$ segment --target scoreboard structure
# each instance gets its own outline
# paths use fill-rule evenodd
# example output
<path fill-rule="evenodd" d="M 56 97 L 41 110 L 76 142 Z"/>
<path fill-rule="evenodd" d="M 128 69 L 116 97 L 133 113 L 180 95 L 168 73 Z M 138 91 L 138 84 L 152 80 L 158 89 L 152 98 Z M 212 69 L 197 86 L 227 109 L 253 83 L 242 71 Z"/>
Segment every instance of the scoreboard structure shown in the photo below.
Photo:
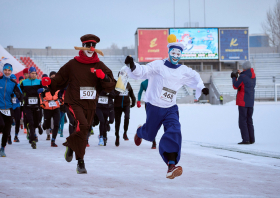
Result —
<path fill-rule="evenodd" d="M 249 32 L 248 27 L 232 27 L 228 28 L 211 27 L 207 28 L 138 28 L 135 34 L 135 41 L 136 61 L 145 63 L 166 58 L 168 57 L 167 40 L 168 35 L 175 34 L 178 42 L 183 42 L 184 48 L 180 62 L 216 62 L 225 61 L 227 62 L 234 61 L 232 62 L 249 60 Z"/>

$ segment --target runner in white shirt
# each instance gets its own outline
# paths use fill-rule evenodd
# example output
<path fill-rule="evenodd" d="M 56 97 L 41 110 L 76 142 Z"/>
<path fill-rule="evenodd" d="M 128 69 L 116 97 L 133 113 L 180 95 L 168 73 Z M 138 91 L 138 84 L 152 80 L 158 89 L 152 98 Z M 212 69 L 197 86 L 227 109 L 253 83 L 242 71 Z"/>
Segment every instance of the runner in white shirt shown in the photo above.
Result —
<path fill-rule="evenodd" d="M 181 129 L 179 119 L 178 107 L 176 104 L 176 96 L 179 89 L 184 85 L 186 85 L 196 90 L 196 98 L 199 98 L 202 91 L 206 96 L 209 92 L 208 88 L 205 88 L 202 80 L 197 72 L 186 66 L 178 64 L 183 50 L 183 44 L 176 42 L 176 36 L 172 34 L 168 38 L 169 58 L 167 59 L 154 61 L 145 65 L 140 65 L 137 63 L 133 62 L 133 58 L 129 56 L 126 58 L 125 62 L 129 67 L 125 69 L 129 76 L 134 79 L 149 79 L 149 85 L 146 92 L 144 100 L 148 106 L 146 110 L 147 116 L 146 123 L 138 128 L 134 138 L 135 143 L 138 147 L 143 139 L 150 141 L 154 140 L 162 124 L 164 125 L 164 132 L 159 144 L 159 151 L 164 161 L 168 166 L 167 178 L 172 179 L 182 174 L 183 171 L 181 166 L 175 166 L 180 160 L 182 138 L 181 137 Z"/>

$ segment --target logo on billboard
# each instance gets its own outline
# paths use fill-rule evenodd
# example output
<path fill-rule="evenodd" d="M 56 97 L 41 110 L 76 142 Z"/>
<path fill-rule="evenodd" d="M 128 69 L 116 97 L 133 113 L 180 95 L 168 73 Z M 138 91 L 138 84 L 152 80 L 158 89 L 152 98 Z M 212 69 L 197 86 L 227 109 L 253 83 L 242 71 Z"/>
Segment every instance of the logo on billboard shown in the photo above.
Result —
<path fill-rule="evenodd" d="M 150 43 L 150 47 L 152 48 L 158 45 L 156 44 L 157 38 L 153 38 L 155 39 L 152 39 Z"/>
<path fill-rule="evenodd" d="M 230 43 L 230 47 L 234 46 L 238 46 L 238 43 L 236 43 L 237 41 L 237 39 L 232 38 L 232 39 Z"/>
<path fill-rule="evenodd" d="M 220 30 L 220 56 L 221 60 L 230 60 L 234 61 L 239 60 L 237 61 L 244 60 L 248 60 L 249 58 L 249 47 L 248 43 L 249 39 L 248 34 L 248 30 L 244 29 L 222 29 L 224 30 Z"/>

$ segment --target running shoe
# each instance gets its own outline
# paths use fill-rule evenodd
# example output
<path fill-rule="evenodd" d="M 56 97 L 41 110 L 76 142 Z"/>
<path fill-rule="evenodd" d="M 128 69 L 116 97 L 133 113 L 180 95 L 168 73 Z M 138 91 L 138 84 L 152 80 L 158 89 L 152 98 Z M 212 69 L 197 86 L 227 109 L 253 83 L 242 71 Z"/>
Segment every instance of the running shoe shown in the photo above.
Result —
<path fill-rule="evenodd" d="M 181 166 L 175 166 L 174 164 L 170 164 L 172 165 L 169 165 L 167 173 L 166 178 L 170 179 L 174 179 L 174 178 L 182 175 L 183 170 Z"/>
<path fill-rule="evenodd" d="M 77 170 L 77 174 L 87 174 L 87 170 L 85 168 L 84 160 L 80 159 L 78 161 L 76 172 Z"/>
<path fill-rule="evenodd" d="M 17 136 L 14 137 L 14 142 L 20 142 Z"/>

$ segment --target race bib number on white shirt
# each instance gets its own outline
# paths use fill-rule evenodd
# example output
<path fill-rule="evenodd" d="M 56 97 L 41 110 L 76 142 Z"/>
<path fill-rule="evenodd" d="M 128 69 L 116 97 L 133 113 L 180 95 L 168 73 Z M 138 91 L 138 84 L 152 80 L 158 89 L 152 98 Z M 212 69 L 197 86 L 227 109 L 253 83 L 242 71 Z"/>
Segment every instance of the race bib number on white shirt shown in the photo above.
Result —
<path fill-rule="evenodd" d="M 15 104 L 16 104 L 16 99 L 18 98 L 14 97 L 12 99 L 12 103 Z"/>
<path fill-rule="evenodd" d="M 52 100 L 47 103 L 49 103 L 49 107 L 57 107 L 57 103 L 53 100 Z"/>
<path fill-rule="evenodd" d="M 96 89 L 93 87 L 80 87 L 80 99 L 95 99 L 96 97 Z"/>
<path fill-rule="evenodd" d="M 108 97 L 106 96 L 99 96 L 98 101 L 98 103 L 103 104 L 108 104 Z"/>
<path fill-rule="evenodd" d="M 33 105 L 34 104 L 38 104 L 38 98 L 34 97 L 29 97 L 28 100 L 28 104 Z"/>
<path fill-rule="evenodd" d="M 11 112 L 10 109 L 2 110 L 1 108 L 0 111 L 3 115 L 7 116 L 11 116 Z"/>
<path fill-rule="evenodd" d="M 129 91 L 127 90 L 125 90 L 125 91 L 119 94 L 119 96 L 128 96 Z"/>
<path fill-rule="evenodd" d="M 160 98 L 161 99 L 168 102 L 172 102 L 173 100 L 174 95 L 176 95 L 176 91 L 170 89 L 165 87 L 163 87 Z"/>

